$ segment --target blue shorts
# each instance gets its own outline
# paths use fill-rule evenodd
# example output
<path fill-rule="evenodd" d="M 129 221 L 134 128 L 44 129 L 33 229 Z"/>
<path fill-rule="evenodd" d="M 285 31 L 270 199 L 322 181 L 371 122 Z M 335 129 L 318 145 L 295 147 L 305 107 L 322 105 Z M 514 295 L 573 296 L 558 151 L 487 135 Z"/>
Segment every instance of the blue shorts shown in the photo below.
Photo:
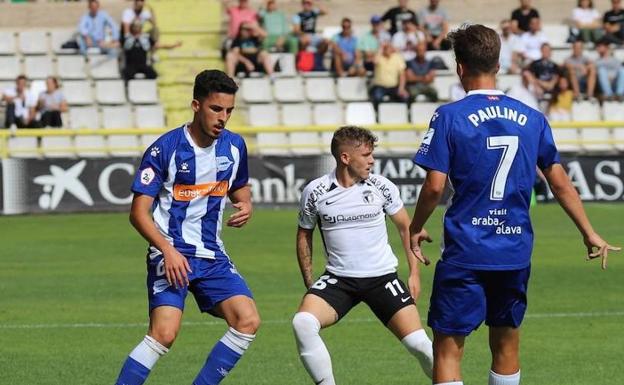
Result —
<path fill-rule="evenodd" d="M 189 289 L 193 294 L 199 309 L 203 312 L 209 312 L 220 302 L 237 295 L 243 295 L 253 299 L 252 294 L 245 281 L 230 260 L 222 258 L 214 259 L 187 257 L 192 272 L 188 276 L 190 283 L 188 287 L 177 288 L 168 284 L 164 270 L 164 262 L 162 254 L 153 259 L 147 258 L 147 280 L 149 311 L 159 306 L 172 306 L 184 310 L 185 299 Z"/>
<path fill-rule="evenodd" d="M 527 306 L 527 289 L 530 272 L 530 267 L 518 270 L 492 271 L 474 270 L 458 267 L 441 260 L 437 263 L 436 267 L 428 317 L 428 325 L 435 331 L 449 335 L 469 335 L 472 331 L 477 329 L 484 320 L 486 325 L 494 327 L 519 327 L 523 319 Z"/>

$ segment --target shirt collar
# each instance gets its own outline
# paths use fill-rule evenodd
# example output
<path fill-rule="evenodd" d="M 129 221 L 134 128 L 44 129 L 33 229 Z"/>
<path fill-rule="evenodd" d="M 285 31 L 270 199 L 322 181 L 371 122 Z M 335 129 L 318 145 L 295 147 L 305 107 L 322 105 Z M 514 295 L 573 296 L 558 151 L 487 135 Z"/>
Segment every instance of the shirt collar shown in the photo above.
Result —
<path fill-rule="evenodd" d="M 504 92 L 499 90 L 493 89 L 478 89 L 476 90 L 472 90 L 467 93 L 467 96 L 476 95 L 504 95 Z"/>

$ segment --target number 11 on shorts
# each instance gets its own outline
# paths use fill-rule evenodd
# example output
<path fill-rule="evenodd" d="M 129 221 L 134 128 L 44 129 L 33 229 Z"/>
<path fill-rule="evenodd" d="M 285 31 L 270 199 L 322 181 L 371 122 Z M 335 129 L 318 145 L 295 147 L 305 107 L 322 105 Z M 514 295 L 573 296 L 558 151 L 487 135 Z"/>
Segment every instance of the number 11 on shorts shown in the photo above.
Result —
<path fill-rule="evenodd" d="M 398 293 L 404 294 L 405 292 L 401 286 L 398 281 L 398 279 L 394 279 L 393 281 L 388 282 L 385 286 L 385 288 L 389 290 L 392 294 L 393 296 L 397 296 L 400 294 Z"/>

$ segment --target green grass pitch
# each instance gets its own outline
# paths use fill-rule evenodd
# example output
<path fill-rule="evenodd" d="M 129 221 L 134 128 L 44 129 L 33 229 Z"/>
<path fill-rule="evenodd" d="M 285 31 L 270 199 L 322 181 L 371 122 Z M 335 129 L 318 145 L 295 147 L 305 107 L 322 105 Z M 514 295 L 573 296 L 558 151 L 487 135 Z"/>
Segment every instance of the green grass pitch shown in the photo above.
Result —
<path fill-rule="evenodd" d="M 0 384 L 95 385 L 112 384 L 126 355 L 140 341 L 146 330 L 145 243 L 128 224 L 126 213 L 38 216 L 0 217 Z M 622 384 L 624 341 L 624 256 L 613 253 L 608 270 L 601 272 L 598 261 L 584 262 L 584 246 L 576 230 L 557 205 L 539 205 L 533 212 L 536 239 L 529 296 L 529 310 L 522 329 L 522 384 L 567 385 Z M 243 229 L 224 229 L 224 237 L 228 251 L 254 292 L 263 321 L 256 341 L 224 384 L 311 384 L 298 358 L 289 321 L 304 291 L 296 261 L 294 240 L 297 220 L 295 210 L 257 210 L 251 223 Z M 362 304 L 337 325 L 322 332 L 332 356 L 336 378 L 339 384 L 428 384 L 416 362 Z M 171 352 L 157 364 L 148 382 L 153 385 L 190 384 L 214 343 L 225 331 L 224 323 L 198 311 L 190 296 L 181 333 Z M 467 340 L 463 371 L 466 384 L 485 384 L 489 367 L 486 329 L 482 327 Z M 593 204 L 588 206 L 590 217 L 600 233 L 612 243 L 623 245 L 622 229 L 624 205 Z M 422 317 L 426 315 L 433 271 L 432 266 L 422 269 L 422 294 L 418 304 Z M 429 229 L 436 241 L 424 249 L 432 259 L 437 260 L 442 209 L 430 220 Z M 324 258 L 316 232 L 315 275 L 321 271 Z M 398 237 L 391 228 L 391 240 L 397 251 Z M 401 254 L 401 276 L 405 279 L 405 261 Z"/>

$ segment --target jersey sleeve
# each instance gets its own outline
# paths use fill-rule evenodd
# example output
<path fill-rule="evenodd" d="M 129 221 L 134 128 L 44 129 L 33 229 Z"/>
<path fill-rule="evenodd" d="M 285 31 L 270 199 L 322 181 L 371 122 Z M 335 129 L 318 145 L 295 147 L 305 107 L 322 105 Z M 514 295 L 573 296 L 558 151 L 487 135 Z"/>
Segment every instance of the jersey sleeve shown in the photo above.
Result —
<path fill-rule="evenodd" d="M 398 187 L 389 180 L 386 182 L 389 189 L 389 193 L 385 198 L 384 206 L 383 206 L 385 213 L 391 216 L 395 214 L 400 211 L 400 210 L 404 205 L 401 199 Z"/>
<path fill-rule="evenodd" d="M 317 204 L 318 198 L 314 193 L 313 184 L 309 184 L 304 189 L 301 196 L 300 201 L 300 205 L 298 217 L 298 225 L 302 228 L 311 230 L 315 228 L 317 221 L 318 210 L 317 209 Z"/>
<path fill-rule="evenodd" d="M 231 186 L 230 191 L 234 191 L 248 184 L 249 176 L 248 168 L 247 149 L 244 140 L 240 137 L 240 142 L 237 146 L 240 152 L 239 165 L 234 179 Z"/>
<path fill-rule="evenodd" d="M 439 108 L 433 115 L 430 122 L 429 129 L 424 136 L 419 149 L 413 159 L 414 163 L 428 170 L 435 170 L 443 173 L 448 174 L 450 166 L 451 143 L 450 142 L 450 132 L 452 121 L 452 114 L 442 111 Z"/>
<path fill-rule="evenodd" d="M 158 140 L 148 148 L 143 157 L 133 182 L 131 190 L 135 193 L 156 197 L 159 193 L 167 176 L 167 161 L 162 141 Z"/>
<path fill-rule="evenodd" d="M 551 128 L 547 120 L 543 117 L 543 127 L 541 131 L 538 153 L 537 165 L 542 170 L 556 163 L 560 163 L 560 157 L 554 141 Z"/>

